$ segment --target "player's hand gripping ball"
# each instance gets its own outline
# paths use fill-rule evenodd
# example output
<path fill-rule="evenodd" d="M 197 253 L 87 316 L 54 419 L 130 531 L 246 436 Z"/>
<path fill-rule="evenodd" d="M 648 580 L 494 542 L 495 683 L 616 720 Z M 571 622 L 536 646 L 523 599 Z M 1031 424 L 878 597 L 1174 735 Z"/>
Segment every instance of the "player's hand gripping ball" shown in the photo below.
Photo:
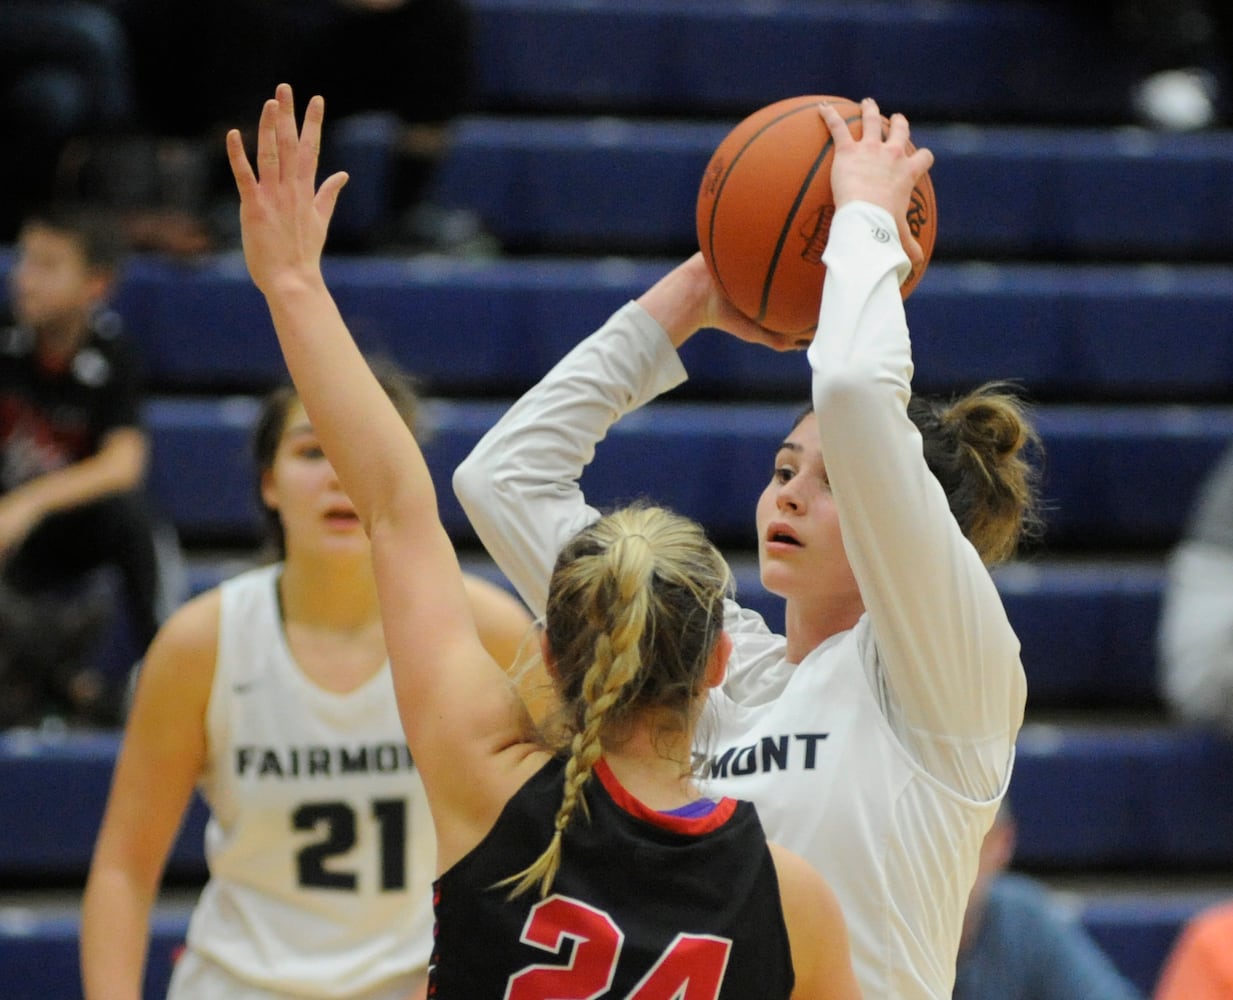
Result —
<path fill-rule="evenodd" d="M 809 339 L 816 328 L 825 271 L 822 259 L 835 209 L 830 182 L 834 143 L 817 107 L 822 102 L 837 106 L 857 139 L 863 133 L 860 103 L 834 96 L 806 95 L 774 102 L 745 118 L 719 143 L 704 173 L 697 200 L 696 219 L 700 249 L 720 289 L 740 312 L 772 331 Z M 918 284 L 934 251 L 937 223 L 934 189 L 927 173 L 914 186 L 907 221 L 925 256 L 900 286 L 905 299 Z M 884 134 L 889 127 L 888 118 L 882 117 Z"/>

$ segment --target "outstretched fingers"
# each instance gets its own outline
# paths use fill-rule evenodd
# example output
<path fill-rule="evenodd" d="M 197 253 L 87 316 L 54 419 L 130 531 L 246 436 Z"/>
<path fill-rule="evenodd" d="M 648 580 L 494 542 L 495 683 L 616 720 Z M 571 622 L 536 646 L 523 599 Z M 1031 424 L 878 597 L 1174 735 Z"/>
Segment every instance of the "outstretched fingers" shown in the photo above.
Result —
<path fill-rule="evenodd" d="M 868 144 L 878 144 L 883 141 L 882 130 L 882 117 L 876 101 L 872 98 L 865 98 L 861 100 L 862 132 L 861 140 Z"/>
<path fill-rule="evenodd" d="M 886 141 L 905 148 L 909 145 L 910 126 L 907 119 L 902 113 L 896 112 L 889 119 L 890 123 Z"/>
<path fill-rule="evenodd" d="M 849 124 L 834 105 L 819 104 L 820 113 L 832 136 L 835 154 L 831 174 L 832 192 L 836 206 L 855 200 L 862 200 L 882 206 L 895 217 L 902 245 L 913 264 L 921 264 L 924 254 L 907 221 L 907 208 L 913 188 L 933 165 L 933 154 L 927 149 L 912 149 L 908 119 L 897 112 L 884 121 L 875 99 L 866 98 L 860 102 L 860 138 L 854 138 Z"/>
<path fill-rule="evenodd" d="M 837 147 L 845 143 L 853 141 L 848 124 L 837 108 L 832 103 L 820 103 L 818 106 L 820 114 L 830 133 Z"/>
<path fill-rule="evenodd" d="M 310 100 L 305 110 L 304 119 L 299 139 L 299 158 L 297 162 L 297 180 L 310 186 L 314 183 L 320 159 L 322 130 L 325 106 L 324 99 L 319 95 L 315 95 Z M 348 178 L 346 172 L 337 172 L 326 179 L 317 191 L 314 200 L 314 207 L 326 219 L 331 218 L 339 195 Z"/>
<path fill-rule="evenodd" d="M 260 181 L 277 177 L 279 158 L 277 139 L 277 121 L 279 106 L 275 99 L 269 99 L 264 102 L 258 125 L 256 157 L 257 165 L 257 176 Z"/>
<path fill-rule="evenodd" d="M 313 95 L 305 109 L 302 129 L 300 133 L 297 164 L 297 179 L 310 183 L 314 183 L 319 162 L 322 128 L 324 116 L 324 99 L 319 95 Z"/>
<path fill-rule="evenodd" d="M 327 178 L 321 185 L 315 197 L 314 205 L 321 217 L 327 220 L 331 218 L 341 191 L 349 179 L 349 175 L 345 172 L 340 171 Z"/>
<path fill-rule="evenodd" d="M 914 179 L 918 180 L 932 168 L 934 161 L 934 156 L 931 150 L 926 147 L 922 147 L 913 151 L 909 158 Z"/>
<path fill-rule="evenodd" d="M 299 176 L 298 166 L 299 152 L 299 135 L 296 122 L 293 93 L 290 85 L 283 83 L 276 88 L 277 113 L 275 117 L 275 131 L 277 156 L 278 180 L 289 181 Z"/>
<path fill-rule="evenodd" d="M 226 136 L 226 149 L 231 170 L 242 201 L 250 198 L 257 188 L 257 180 L 245 149 L 242 135 L 238 129 L 230 129 Z"/>

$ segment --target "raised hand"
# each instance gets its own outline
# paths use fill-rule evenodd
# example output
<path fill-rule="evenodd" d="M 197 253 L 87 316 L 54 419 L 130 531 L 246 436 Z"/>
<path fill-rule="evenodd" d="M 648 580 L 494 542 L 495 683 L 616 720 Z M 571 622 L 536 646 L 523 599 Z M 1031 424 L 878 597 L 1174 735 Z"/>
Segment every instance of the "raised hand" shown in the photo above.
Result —
<path fill-rule="evenodd" d="M 859 140 L 853 137 L 846 121 L 834 106 L 819 104 L 820 112 L 833 137 L 835 151 L 831 174 L 831 187 L 836 207 L 855 200 L 866 201 L 887 209 L 896 220 L 902 245 L 913 263 L 921 263 L 924 254 L 907 224 L 907 210 L 914 185 L 933 165 L 933 154 L 926 148 L 911 150 L 908 120 L 901 114 L 892 114 L 887 135 L 882 134 L 882 118 L 877 104 L 871 97 L 861 101 L 862 119 L 862 134 Z"/>
<path fill-rule="evenodd" d="M 279 282 L 293 284 L 319 280 L 320 261 L 329 224 L 340 192 L 348 177 L 343 171 L 329 176 L 317 190 L 315 184 L 324 114 L 324 100 L 314 95 L 305 109 L 302 129 L 297 129 L 292 87 L 280 83 L 273 98 L 264 103 L 258 128 L 255 172 L 248 159 L 240 132 L 233 128 L 226 136 L 228 159 L 240 194 L 242 242 L 246 263 L 256 286 L 268 296 Z"/>

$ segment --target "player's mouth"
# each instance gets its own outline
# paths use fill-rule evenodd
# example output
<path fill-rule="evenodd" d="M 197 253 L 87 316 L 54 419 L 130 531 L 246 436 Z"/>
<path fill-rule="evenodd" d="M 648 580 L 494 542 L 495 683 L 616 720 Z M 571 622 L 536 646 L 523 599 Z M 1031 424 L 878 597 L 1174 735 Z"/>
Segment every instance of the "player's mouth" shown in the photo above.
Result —
<path fill-rule="evenodd" d="M 359 524 L 359 518 L 357 513 L 352 508 L 332 508 L 326 512 L 325 517 L 326 521 L 332 525 L 342 527 L 354 526 Z"/>
<path fill-rule="evenodd" d="M 803 547 L 803 543 L 792 529 L 782 522 L 776 522 L 769 525 L 766 531 L 765 540 L 766 547 L 768 551 L 796 549 Z"/>

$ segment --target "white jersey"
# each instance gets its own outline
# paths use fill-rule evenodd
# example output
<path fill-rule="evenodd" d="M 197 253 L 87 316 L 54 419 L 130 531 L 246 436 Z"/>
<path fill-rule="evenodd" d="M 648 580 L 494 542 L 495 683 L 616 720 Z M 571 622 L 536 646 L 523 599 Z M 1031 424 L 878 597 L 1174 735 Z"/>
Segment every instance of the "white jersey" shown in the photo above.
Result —
<path fill-rule="evenodd" d="M 207 715 L 208 762 L 200 787 L 212 811 L 205 837 L 210 876 L 190 921 L 187 953 L 175 975 L 169 996 L 177 1000 L 235 997 L 236 981 L 252 986 L 244 997 L 361 998 L 406 995 L 412 977 L 425 970 L 432 947 L 431 885 L 435 872 L 435 838 L 422 783 L 411 761 L 398 714 L 388 663 L 360 688 L 342 695 L 320 688 L 301 672 L 286 643 L 276 590 L 280 565 L 250 571 L 222 584 L 219 650 Z"/>
<path fill-rule="evenodd" d="M 887 212 L 858 202 L 836 212 L 825 259 L 828 267 L 819 331 L 808 352 L 824 455 L 847 553 L 867 611 L 853 629 L 833 636 L 795 665 L 785 660 L 785 639 L 770 632 L 761 617 L 730 602 L 725 625 L 735 642 L 727 681 L 710 701 L 714 724 L 704 752 L 718 793 L 754 800 L 770 838 L 801 853 L 829 880 L 848 921 L 855 970 L 866 998 L 949 999 L 962 920 L 981 844 L 1008 782 L 1027 692 L 1018 645 L 991 577 L 950 513 L 945 495 L 925 463 L 919 434 L 906 414 L 912 364 L 898 280 L 908 265 Z M 455 475 L 455 488 L 481 540 L 535 614 L 543 614 L 552 562 L 565 541 L 599 514 L 587 505 L 576 483 L 613 421 L 685 380 L 684 368 L 660 326 L 632 302 L 569 354 L 490 431 Z M 818 392 L 833 371 L 846 378 L 844 393 Z"/>

